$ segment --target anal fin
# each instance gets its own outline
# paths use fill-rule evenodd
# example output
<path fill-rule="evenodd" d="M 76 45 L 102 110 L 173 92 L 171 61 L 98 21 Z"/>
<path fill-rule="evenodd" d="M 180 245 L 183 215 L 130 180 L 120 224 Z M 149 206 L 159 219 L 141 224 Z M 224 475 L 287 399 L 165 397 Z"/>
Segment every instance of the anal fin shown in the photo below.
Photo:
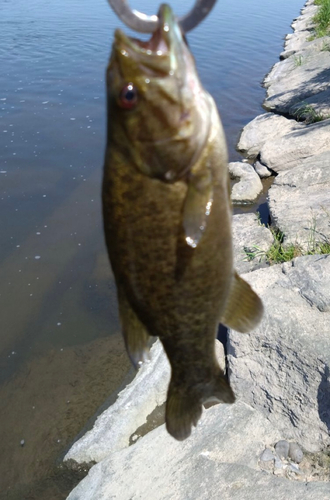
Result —
<path fill-rule="evenodd" d="M 148 344 L 150 337 L 146 329 L 139 319 L 129 303 L 124 292 L 120 291 L 118 294 L 119 309 L 120 317 L 125 344 L 127 352 L 135 368 L 138 369 L 141 364 L 149 359 L 149 349 Z"/>
<path fill-rule="evenodd" d="M 263 305 L 261 300 L 248 283 L 244 280 L 235 271 L 232 281 L 228 299 L 227 300 L 225 311 L 219 321 L 230 328 L 242 333 L 246 333 L 254 329 L 261 320 L 263 313 Z"/>

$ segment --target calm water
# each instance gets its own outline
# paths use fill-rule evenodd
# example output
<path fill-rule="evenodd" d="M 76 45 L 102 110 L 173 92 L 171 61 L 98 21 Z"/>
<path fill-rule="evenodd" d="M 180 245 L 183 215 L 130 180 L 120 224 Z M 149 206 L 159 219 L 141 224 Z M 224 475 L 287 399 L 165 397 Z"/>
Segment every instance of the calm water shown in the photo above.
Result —
<path fill-rule="evenodd" d="M 0 355 L 0 497 L 14 499 L 42 499 L 59 500 L 65 498 L 72 484 L 53 464 L 108 395 L 120 384 L 129 368 L 120 337 L 114 284 L 106 258 L 102 232 L 100 201 L 100 184 L 105 138 L 105 100 L 104 73 L 112 42 L 113 29 L 121 25 L 104 0 L 28 0 L 0 0 L 0 240 L 0 314 L 1 320 Z M 188 37 L 204 85 L 213 95 L 218 105 L 227 136 L 231 160 L 239 159 L 235 147 L 241 128 L 259 113 L 264 95 L 260 82 L 281 53 L 284 35 L 290 31 L 290 23 L 299 13 L 304 0 L 219 0 L 211 16 Z M 133 0 L 130 5 L 150 14 L 156 11 L 158 3 Z M 176 12 L 181 15 L 193 3 L 183 0 Z"/>

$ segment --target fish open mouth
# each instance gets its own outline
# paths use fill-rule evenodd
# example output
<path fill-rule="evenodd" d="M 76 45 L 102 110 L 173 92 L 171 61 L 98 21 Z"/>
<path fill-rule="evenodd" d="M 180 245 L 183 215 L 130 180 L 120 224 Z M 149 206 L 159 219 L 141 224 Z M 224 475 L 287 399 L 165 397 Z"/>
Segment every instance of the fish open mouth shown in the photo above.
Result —
<path fill-rule="evenodd" d="M 118 43 L 131 53 L 133 51 L 138 54 L 159 55 L 168 54 L 171 50 L 175 37 L 174 32 L 176 32 L 182 40 L 182 35 L 181 30 L 169 6 L 165 5 L 161 5 L 158 15 L 159 25 L 152 35 L 150 39 L 146 41 L 140 40 L 134 37 L 129 37 L 120 30 L 116 30 L 115 35 L 115 41 Z"/>

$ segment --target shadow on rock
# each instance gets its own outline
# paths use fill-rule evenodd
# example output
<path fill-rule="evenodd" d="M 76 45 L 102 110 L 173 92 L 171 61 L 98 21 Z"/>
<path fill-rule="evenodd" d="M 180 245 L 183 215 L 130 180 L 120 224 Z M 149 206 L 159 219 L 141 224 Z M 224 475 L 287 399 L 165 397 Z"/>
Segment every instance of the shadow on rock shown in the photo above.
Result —
<path fill-rule="evenodd" d="M 318 399 L 318 411 L 320 418 L 326 425 L 330 432 L 330 373 L 328 365 L 325 365 L 324 374 L 323 372 L 322 378 L 318 390 L 317 401 Z"/>

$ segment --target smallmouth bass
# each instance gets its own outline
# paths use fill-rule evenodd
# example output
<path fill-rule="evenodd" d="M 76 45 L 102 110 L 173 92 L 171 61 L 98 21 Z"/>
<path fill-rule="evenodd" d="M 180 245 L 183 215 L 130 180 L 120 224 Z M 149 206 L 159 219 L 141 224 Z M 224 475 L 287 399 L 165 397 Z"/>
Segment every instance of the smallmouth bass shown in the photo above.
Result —
<path fill-rule="evenodd" d="M 111 265 L 116 279 L 120 318 L 127 351 L 135 367 L 147 358 L 149 336 L 159 336 L 171 365 L 171 375 L 166 404 L 166 426 L 169 434 L 181 441 L 190 436 L 192 424 L 196 426 L 202 412 L 202 404 L 207 401 L 234 403 L 235 396 L 215 357 L 215 340 L 219 322 L 244 333 L 252 330 L 261 318 L 263 310 L 261 301 L 248 284 L 234 272 L 231 227 L 231 208 L 226 141 L 215 103 L 200 83 L 194 61 L 182 32 L 169 6 L 164 3 L 159 10 L 159 26 L 148 42 L 136 41 L 117 29 L 107 73 L 108 130 L 102 191 L 104 230 Z"/>

